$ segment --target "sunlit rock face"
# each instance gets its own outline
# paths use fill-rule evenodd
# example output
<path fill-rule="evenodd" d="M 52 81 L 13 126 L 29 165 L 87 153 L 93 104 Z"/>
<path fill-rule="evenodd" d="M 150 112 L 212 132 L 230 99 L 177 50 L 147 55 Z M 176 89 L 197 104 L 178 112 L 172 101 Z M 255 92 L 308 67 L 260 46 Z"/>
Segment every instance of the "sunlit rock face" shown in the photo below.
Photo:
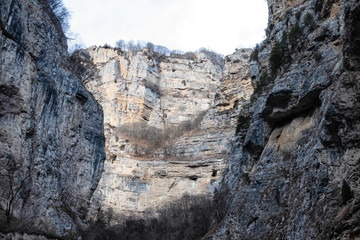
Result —
<path fill-rule="evenodd" d="M 67 53 L 66 39 L 56 18 L 46 1 L 29 0 L 19 1 L 2 0 L 0 6 L 0 149 L 0 231 L 11 231 L 28 232 L 56 237 L 77 236 L 87 225 L 83 223 L 89 208 L 89 201 L 97 185 L 102 173 L 105 156 L 104 149 L 103 116 L 101 107 L 72 72 Z"/>
<path fill-rule="evenodd" d="M 125 215 L 138 216 L 148 213 L 165 203 L 176 200 L 185 194 L 212 196 L 226 167 L 226 160 L 229 156 L 232 142 L 234 138 L 238 113 L 248 105 L 253 91 L 249 69 L 249 60 L 250 50 L 240 50 L 224 59 L 204 52 L 181 55 L 161 56 L 147 49 L 137 52 L 119 52 L 115 49 L 108 49 L 100 47 L 90 47 L 86 53 L 97 69 L 97 74 L 91 78 L 84 79 L 87 88 L 103 107 L 104 111 L 107 159 L 102 179 L 93 199 L 95 208 L 101 204 L 102 212 L 110 208 L 116 213 Z"/>
<path fill-rule="evenodd" d="M 360 163 L 360 135 L 359 48 L 359 21 L 360 5 L 358 1 L 342 1 L 338 0 L 318 1 L 275 1 L 269 0 L 269 25 L 267 31 L 267 39 L 261 44 L 257 58 L 251 65 L 253 78 L 259 87 L 256 91 L 250 109 L 252 117 L 243 141 L 237 142 L 240 146 L 233 149 L 229 163 L 233 166 L 225 176 L 222 189 L 230 189 L 229 210 L 222 224 L 207 235 L 205 239 L 358 239 L 360 235 L 359 189 Z"/>

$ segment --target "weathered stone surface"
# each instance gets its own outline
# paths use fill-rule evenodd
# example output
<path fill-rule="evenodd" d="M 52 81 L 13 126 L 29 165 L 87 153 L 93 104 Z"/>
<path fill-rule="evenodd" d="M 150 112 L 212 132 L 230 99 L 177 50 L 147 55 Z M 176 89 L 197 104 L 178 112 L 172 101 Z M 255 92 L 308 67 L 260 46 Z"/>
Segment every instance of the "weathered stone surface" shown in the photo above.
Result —
<path fill-rule="evenodd" d="M 140 216 L 145 212 L 151 211 L 165 203 L 180 198 L 183 194 L 199 195 L 203 194 L 212 195 L 226 166 L 226 159 L 229 155 L 229 145 L 234 137 L 238 112 L 249 103 L 253 90 L 249 70 L 249 49 L 238 51 L 224 60 L 212 57 L 201 51 L 191 56 L 160 56 L 146 49 L 138 52 L 118 52 L 114 49 L 106 49 L 99 47 L 90 47 L 87 52 L 98 70 L 98 76 L 92 79 L 84 79 L 87 87 L 94 95 L 104 109 L 107 160 L 104 174 L 94 198 L 94 207 L 101 205 L 103 212 L 110 208 L 116 213 L 125 215 Z"/>
<path fill-rule="evenodd" d="M 0 231 L 18 231 L 62 237 L 76 236 L 86 227 L 84 220 L 88 211 L 89 201 L 101 177 L 105 157 L 104 150 L 103 117 L 101 107 L 73 73 L 69 64 L 65 37 L 46 1 L 29 0 L 25 1 L 11 1 L 5 0 L 0 2 L 0 160 Z M 11 210 L 9 226 L 5 223 L 6 210 Z"/>
<path fill-rule="evenodd" d="M 282 39 L 283 32 L 288 32 L 288 49 L 291 59 L 284 62 L 264 87 L 255 94 L 250 109 L 252 116 L 244 141 L 239 143 L 240 147 L 234 146 L 229 163 L 233 166 L 225 175 L 222 188 L 231 189 L 229 210 L 223 222 L 209 233 L 204 239 L 356 239 L 360 238 L 359 185 L 360 142 L 358 70 L 359 53 L 358 48 L 359 24 L 359 13 L 360 5 L 358 1 L 330 1 L 269 1 L 269 26 L 267 32 L 267 40 L 263 42 L 260 48 L 258 66 L 252 62 L 252 73 L 258 83 L 261 75 L 266 71 L 271 72 L 271 48 Z M 354 197 L 344 200 L 343 180 L 348 182 Z M 298 34 L 293 28 L 297 22 L 300 27 Z M 260 69 L 259 75 L 255 69 Z"/>

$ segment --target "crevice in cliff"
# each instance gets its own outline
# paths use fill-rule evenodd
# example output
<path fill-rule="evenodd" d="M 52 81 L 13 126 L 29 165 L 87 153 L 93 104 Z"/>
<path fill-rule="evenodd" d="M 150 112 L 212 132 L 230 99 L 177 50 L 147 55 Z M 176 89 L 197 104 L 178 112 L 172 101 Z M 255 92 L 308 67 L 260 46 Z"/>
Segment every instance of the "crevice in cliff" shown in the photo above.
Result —
<path fill-rule="evenodd" d="M 23 111 L 22 108 L 22 102 L 23 102 L 21 98 L 19 89 L 17 86 L 11 85 L 0 84 L 0 117 L 1 117 L 7 114 L 18 114 Z"/>
<path fill-rule="evenodd" d="M 345 11 L 346 37 L 345 41 L 344 54 L 345 55 L 344 64 L 347 69 L 351 71 L 360 71 L 360 7 L 353 10 L 347 9 Z"/>
<path fill-rule="evenodd" d="M 269 123 L 271 127 L 282 125 L 300 116 L 305 115 L 322 105 L 319 98 L 320 92 L 326 87 L 320 87 L 308 92 L 308 93 L 301 98 L 298 96 L 293 94 L 293 92 L 289 90 L 286 90 L 270 94 L 268 98 L 262 115 L 265 121 Z"/>
<path fill-rule="evenodd" d="M 20 44 L 13 35 L 8 32 L 5 28 L 3 23 L 0 19 L 0 25 L 3 35 L 8 38 L 12 40 L 18 44 L 20 45 Z"/>

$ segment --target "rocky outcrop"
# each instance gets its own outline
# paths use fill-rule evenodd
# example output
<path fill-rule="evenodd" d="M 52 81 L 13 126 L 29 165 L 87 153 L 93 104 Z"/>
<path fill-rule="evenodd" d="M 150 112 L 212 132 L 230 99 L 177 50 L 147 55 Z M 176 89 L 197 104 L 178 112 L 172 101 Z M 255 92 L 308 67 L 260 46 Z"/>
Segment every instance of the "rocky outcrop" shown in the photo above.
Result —
<path fill-rule="evenodd" d="M 232 194 L 228 213 L 222 223 L 211 231 L 205 239 L 358 239 L 360 235 L 359 188 L 360 163 L 359 80 L 359 24 L 360 4 L 356 1 L 329 0 L 325 1 L 292 1 L 269 1 L 269 25 L 267 31 L 267 38 L 261 45 L 252 65 L 253 80 L 258 86 L 250 108 L 252 117 L 244 138 L 239 140 L 240 147 L 233 147 L 233 156 L 228 163 L 233 166 L 223 180 L 223 188 L 230 189 Z"/>
<path fill-rule="evenodd" d="M 122 52 L 112 48 L 92 47 L 81 53 L 83 59 L 87 56 L 96 67 L 98 74 L 92 78 L 84 78 L 87 87 L 104 108 L 107 159 L 103 176 L 93 199 L 96 211 L 101 204 L 102 212 L 110 210 L 115 213 L 130 216 L 143 216 L 166 203 L 181 198 L 184 194 L 212 196 L 226 166 L 226 159 L 229 155 L 230 145 L 235 134 L 238 112 L 248 104 L 253 91 L 249 69 L 249 61 L 250 50 L 241 50 L 223 59 L 212 53 L 206 51 L 182 55 L 162 56 L 145 48 L 137 52 Z"/>
<path fill-rule="evenodd" d="M 101 177 L 105 155 L 104 151 L 103 116 L 101 107 L 74 74 L 68 58 L 66 40 L 56 17 L 49 7 L 48 2 L 39 0 L 15 1 L 5 0 L 0 2 L 0 63 L 0 203 L 0 232 L 18 231 L 49 236 L 53 238 L 64 237 L 69 238 L 78 236 L 86 227 L 84 220 L 87 216 L 89 201 Z"/>

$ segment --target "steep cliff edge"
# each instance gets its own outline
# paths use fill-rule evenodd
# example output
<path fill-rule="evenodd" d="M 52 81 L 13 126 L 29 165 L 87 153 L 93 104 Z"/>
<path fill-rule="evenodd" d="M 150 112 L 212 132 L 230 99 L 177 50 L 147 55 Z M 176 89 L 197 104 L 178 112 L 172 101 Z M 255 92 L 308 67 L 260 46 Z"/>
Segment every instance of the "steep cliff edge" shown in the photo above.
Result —
<path fill-rule="evenodd" d="M 104 113 L 107 158 L 104 175 L 94 196 L 94 207 L 104 213 L 109 211 L 126 216 L 149 216 L 164 204 L 180 199 L 184 194 L 212 196 L 226 166 L 226 160 L 229 155 L 229 146 L 234 138 L 238 112 L 249 103 L 253 91 L 249 69 L 250 50 L 240 50 L 224 59 L 208 51 L 179 55 L 163 56 L 145 48 L 141 51 L 123 52 L 116 49 L 97 47 L 91 47 L 85 52 L 79 52 L 83 59 L 91 60 L 97 74 L 83 80 L 88 88 L 103 107 Z"/>
<path fill-rule="evenodd" d="M 239 141 L 240 146 L 232 150 L 233 156 L 228 163 L 232 166 L 223 181 L 222 189 L 230 189 L 231 199 L 228 213 L 223 222 L 212 230 L 205 239 L 358 239 L 360 235 L 360 186 L 360 122 L 359 61 L 360 5 L 358 1 L 329 0 L 325 1 L 295 1 L 269 0 L 269 25 L 267 31 L 267 38 L 254 53 L 252 65 L 253 78 L 258 86 L 250 108 L 252 117 L 245 135 Z"/>
<path fill-rule="evenodd" d="M 84 220 L 87 216 L 89 201 L 101 177 L 105 155 L 104 150 L 103 115 L 101 107 L 74 74 L 67 53 L 66 39 L 56 18 L 47 1 L 39 0 L 16 1 L 12 0 L 2 0 L 0 6 L 0 163 L 0 231 L 5 232 L 17 231 L 34 234 L 41 234 L 55 238 L 64 237 L 68 239 L 79 235 L 86 227 Z"/>

